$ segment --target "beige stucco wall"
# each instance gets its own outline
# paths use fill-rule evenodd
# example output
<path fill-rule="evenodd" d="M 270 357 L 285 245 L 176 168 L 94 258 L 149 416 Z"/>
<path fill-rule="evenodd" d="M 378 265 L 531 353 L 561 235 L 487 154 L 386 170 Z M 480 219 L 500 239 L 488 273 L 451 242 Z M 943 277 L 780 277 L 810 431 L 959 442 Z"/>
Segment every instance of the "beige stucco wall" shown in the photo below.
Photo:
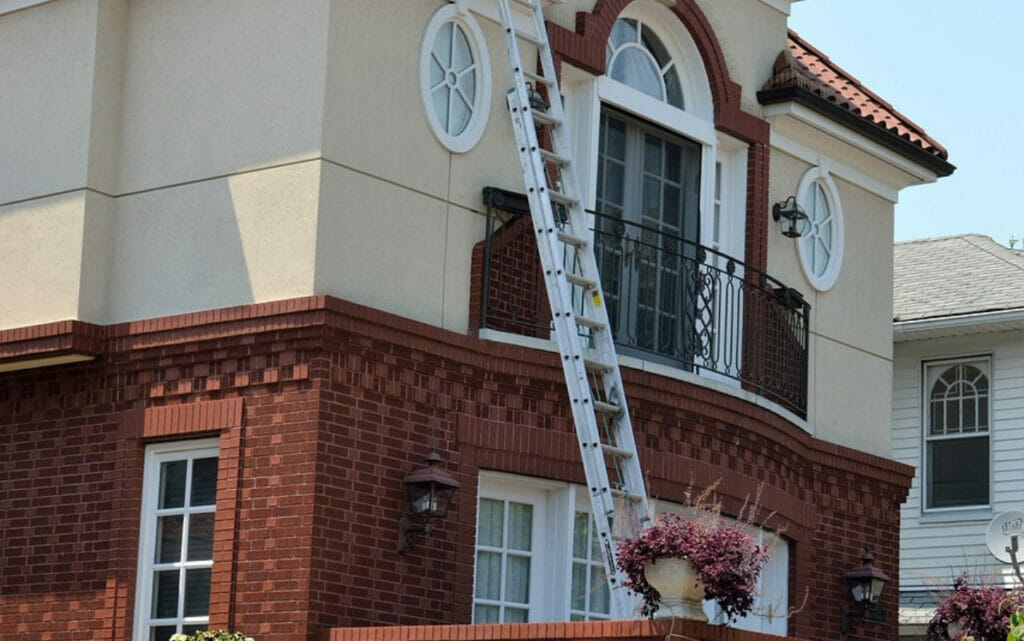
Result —
<path fill-rule="evenodd" d="M 827 291 L 819 292 L 811 285 L 801 268 L 795 242 L 781 235 L 777 222 L 769 221 L 768 273 L 799 290 L 811 305 L 811 349 L 809 376 L 813 383 L 808 422 L 817 437 L 888 456 L 892 347 L 891 328 L 893 203 L 833 173 L 843 212 L 845 236 L 842 266 L 835 284 Z M 771 156 L 770 202 L 778 202 L 795 193 L 801 177 L 813 165 L 776 149 Z"/>
<path fill-rule="evenodd" d="M 95 0 L 66 0 L 0 16 L 0 104 L 0 194 L 0 205 L 24 199 L 41 197 L 85 186 L 88 158 L 96 32 L 97 4 Z"/>
<path fill-rule="evenodd" d="M 705 15 L 720 42 L 731 79 L 742 86 L 742 110 L 760 116 L 761 108 L 756 99 L 756 93 L 771 76 L 774 60 L 785 47 L 787 28 L 786 15 L 762 2 L 746 0 L 698 0 L 698 4 Z"/>
<path fill-rule="evenodd" d="M 142 318 L 313 294 L 318 195 L 320 182 L 320 162 L 311 161 L 277 168 L 238 174 L 118 198 L 116 220 L 111 233 L 106 321 Z"/>

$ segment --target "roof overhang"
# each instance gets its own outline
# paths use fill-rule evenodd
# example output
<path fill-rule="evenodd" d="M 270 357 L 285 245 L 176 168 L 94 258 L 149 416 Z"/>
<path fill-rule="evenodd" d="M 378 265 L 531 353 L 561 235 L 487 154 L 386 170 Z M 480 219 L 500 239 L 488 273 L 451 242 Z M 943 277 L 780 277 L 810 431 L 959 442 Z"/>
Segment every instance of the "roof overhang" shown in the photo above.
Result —
<path fill-rule="evenodd" d="M 897 321 L 893 323 L 894 342 L 898 343 L 936 338 L 941 338 L 972 334 L 991 333 L 1024 329 L 1024 307 L 1007 310 L 1003 310 L 917 320 Z"/>
<path fill-rule="evenodd" d="M 764 115 L 768 117 L 786 114 L 820 128 L 822 117 L 838 124 L 864 138 L 872 145 L 858 145 L 866 149 L 876 146 L 902 158 L 921 168 L 910 172 L 926 182 L 931 182 L 937 177 L 947 176 L 953 173 L 955 166 L 945 160 L 853 113 L 801 86 L 786 86 L 762 90 L 757 93 L 758 100 L 764 107 Z M 928 174 L 935 176 L 928 181 Z"/>

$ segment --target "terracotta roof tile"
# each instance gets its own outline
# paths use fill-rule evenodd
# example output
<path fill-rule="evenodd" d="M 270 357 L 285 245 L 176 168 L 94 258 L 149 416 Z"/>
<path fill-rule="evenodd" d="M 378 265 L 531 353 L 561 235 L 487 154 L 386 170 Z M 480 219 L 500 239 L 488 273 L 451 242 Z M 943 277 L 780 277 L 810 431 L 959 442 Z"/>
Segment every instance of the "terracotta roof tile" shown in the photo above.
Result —
<path fill-rule="evenodd" d="M 823 53 L 809 44 L 790 29 L 788 40 L 788 50 L 780 53 L 773 70 L 773 75 L 761 90 L 769 90 L 794 87 L 806 90 L 880 127 L 889 133 L 943 160 L 948 158 L 947 150 L 920 127 L 866 87 L 857 79 L 834 63 Z"/>

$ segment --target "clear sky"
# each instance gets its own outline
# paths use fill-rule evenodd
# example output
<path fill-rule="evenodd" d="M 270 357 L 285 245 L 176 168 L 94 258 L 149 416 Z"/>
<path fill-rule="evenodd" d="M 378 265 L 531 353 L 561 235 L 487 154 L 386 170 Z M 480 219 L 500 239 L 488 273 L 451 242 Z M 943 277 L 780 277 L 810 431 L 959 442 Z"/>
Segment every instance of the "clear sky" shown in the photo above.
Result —
<path fill-rule="evenodd" d="M 945 146 L 957 171 L 937 182 L 903 189 L 896 207 L 895 241 L 978 232 L 1006 245 L 1010 237 L 1024 236 L 1024 56 L 1024 0 L 804 0 L 793 3 L 790 27 Z"/>

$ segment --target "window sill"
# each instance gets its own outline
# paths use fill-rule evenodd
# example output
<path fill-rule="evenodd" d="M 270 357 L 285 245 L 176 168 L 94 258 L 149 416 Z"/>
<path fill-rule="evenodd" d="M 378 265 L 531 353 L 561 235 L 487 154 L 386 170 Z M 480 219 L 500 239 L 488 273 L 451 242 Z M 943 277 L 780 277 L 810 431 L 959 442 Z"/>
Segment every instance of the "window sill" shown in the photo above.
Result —
<path fill-rule="evenodd" d="M 919 515 L 919 523 L 943 523 L 961 521 L 981 521 L 990 520 L 993 516 L 993 509 L 989 506 L 981 507 L 925 512 Z"/>

